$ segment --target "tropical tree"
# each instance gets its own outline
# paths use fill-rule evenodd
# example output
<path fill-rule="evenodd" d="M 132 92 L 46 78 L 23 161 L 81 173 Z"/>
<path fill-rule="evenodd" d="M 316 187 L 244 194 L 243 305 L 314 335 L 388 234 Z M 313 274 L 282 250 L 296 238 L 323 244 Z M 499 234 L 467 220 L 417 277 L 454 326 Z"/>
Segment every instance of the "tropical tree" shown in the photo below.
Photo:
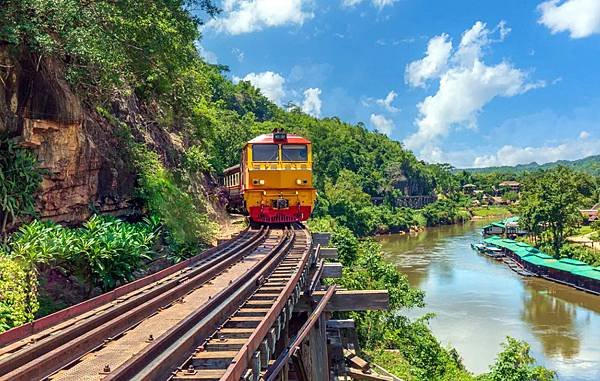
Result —
<path fill-rule="evenodd" d="M 578 203 L 581 196 L 578 190 L 578 174 L 565 166 L 559 166 L 552 169 L 535 173 L 526 177 L 519 210 L 525 224 L 535 232 L 541 226 L 547 229 L 550 234 L 550 240 L 555 257 L 560 257 L 560 250 L 564 242 L 565 231 L 569 228 L 574 226 L 582 219 L 578 210 Z"/>
<path fill-rule="evenodd" d="M 498 381 L 548 381 L 555 380 L 556 376 L 554 372 L 543 367 L 535 365 L 535 360 L 530 354 L 530 345 L 510 337 L 507 337 L 506 342 L 502 344 L 504 349 L 498 356 L 495 363 L 491 366 L 490 373 L 482 377 L 481 380 Z"/>

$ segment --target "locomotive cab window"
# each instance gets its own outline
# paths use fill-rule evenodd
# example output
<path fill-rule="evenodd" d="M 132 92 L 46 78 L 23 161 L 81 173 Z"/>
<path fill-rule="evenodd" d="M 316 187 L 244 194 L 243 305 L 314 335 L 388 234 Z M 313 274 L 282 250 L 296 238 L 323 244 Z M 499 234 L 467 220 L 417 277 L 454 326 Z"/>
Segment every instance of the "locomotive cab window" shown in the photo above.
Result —
<path fill-rule="evenodd" d="M 282 161 L 289 162 L 306 162 L 308 159 L 308 152 L 307 145 L 291 144 L 283 144 L 282 147 Z"/>
<path fill-rule="evenodd" d="M 252 147 L 252 160 L 258 162 L 274 162 L 278 161 L 278 145 L 274 144 L 254 144 Z"/>

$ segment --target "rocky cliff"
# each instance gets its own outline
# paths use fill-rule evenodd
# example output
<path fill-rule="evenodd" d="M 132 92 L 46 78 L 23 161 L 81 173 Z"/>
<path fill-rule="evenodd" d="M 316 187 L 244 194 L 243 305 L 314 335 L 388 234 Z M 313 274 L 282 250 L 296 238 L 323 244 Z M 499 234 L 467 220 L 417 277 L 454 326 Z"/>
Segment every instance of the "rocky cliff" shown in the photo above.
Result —
<path fill-rule="evenodd" d="M 23 51 L 15 51 L 11 45 L 0 44 L 0 133 L 6 133 L 18 140 L 20 145 L 30 148 L 36 154 L 40 164 L 46 171 L 37 200 L 39 217 L 65 223 L 78 223 L 88 218 L 92 211 L 107 212 L 120 215 L 131 212 L 134 191 L 135 177 L 131 167 L 123 157 L 120 143 L 113 133 L 114 127 L 83 104 L 81 99 L 73 92 L 64 78 L 63 66 L 60 62 Z"/>

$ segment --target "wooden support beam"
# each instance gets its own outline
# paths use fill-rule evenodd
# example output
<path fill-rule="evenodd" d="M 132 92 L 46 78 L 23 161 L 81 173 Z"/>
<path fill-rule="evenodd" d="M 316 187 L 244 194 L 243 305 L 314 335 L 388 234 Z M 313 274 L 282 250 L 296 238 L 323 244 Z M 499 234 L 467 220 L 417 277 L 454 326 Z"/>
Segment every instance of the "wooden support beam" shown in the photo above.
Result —
<path fill-rule="evenodd" d="M 360 370 L 356 369 L 349 368 L 347 371 L 347 375 L 353 379 L 357 380 L 380 381 L 393 381 L 392 377 L 384 376 L 374 373 L 366 373 Z"/>
<path fill-rule="evenodd" d="M 327 328 L 330 329 L 353 329 L 355 328 L 355 324 L 353 319 L 338 319 L 336 320 L 328 320 L 327 323 Z"/>
<path fill-rule="evenodd" d="M 344 355 L 346 358 L 346 360 L 351 367 L 354 368 L 361 370 L 366 373 L 370 368 L 370 364 L 366 361 L 358 356 L 352 351 L 345 349 L 344 351 Z"/>
<path fill-rule="evenodd" d="M 328 245 L 331 238 L 331 233 L 312 233 L 312 238 L 314 246 L 315 245 L 321 244 L 320 245 L 324 246 Z"/>
<path fill-rule="evenodd" d="M 337 259 L 338 257 L 338 252 L 337 248 L 325 248 L 321 247 L 319 253 L 319 257 L 325 259 Z"/>
<path fill-rule="evenodd" d="M 342 275 L 342 269 L 343 267 L 341 263 L 326 263 L 323 266 L 322 278 L 340 278 Z"/>
<path fill-rule="evenodd" d="M 376 310 L 385 310 L 389 308 L 389 295 L 387 290 L 338 290 L 329 302 L 325 310 L 330 312 L 337 311 L 353 311 Z M 309 311 L 309 299 L 306 297 L 301 297 L 294 311 Z M 326 291 L 315 291 L 312 296 L 314 303 L 318 303 Z"/>

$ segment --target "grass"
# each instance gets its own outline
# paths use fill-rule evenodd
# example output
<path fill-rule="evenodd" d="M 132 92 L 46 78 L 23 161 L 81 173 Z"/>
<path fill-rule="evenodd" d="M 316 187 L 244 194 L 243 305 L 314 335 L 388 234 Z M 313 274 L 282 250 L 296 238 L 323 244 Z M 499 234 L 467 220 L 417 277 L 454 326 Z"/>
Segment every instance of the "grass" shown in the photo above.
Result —
<path fill-rule="evenodd" d="M 484 217 L 509 216 L 511 213 L 507 206 L 491 206 L 487 207 L 481 207 L 472 209 L 473 216 Z"/>
<path fill-rule="evenodd" d="M 575 235 L 578 236 L 587 234 L 593 232 L 593 228 L 591 226 L 587 225 L 588 226 L 582 226 L 580 227 Z"/>

